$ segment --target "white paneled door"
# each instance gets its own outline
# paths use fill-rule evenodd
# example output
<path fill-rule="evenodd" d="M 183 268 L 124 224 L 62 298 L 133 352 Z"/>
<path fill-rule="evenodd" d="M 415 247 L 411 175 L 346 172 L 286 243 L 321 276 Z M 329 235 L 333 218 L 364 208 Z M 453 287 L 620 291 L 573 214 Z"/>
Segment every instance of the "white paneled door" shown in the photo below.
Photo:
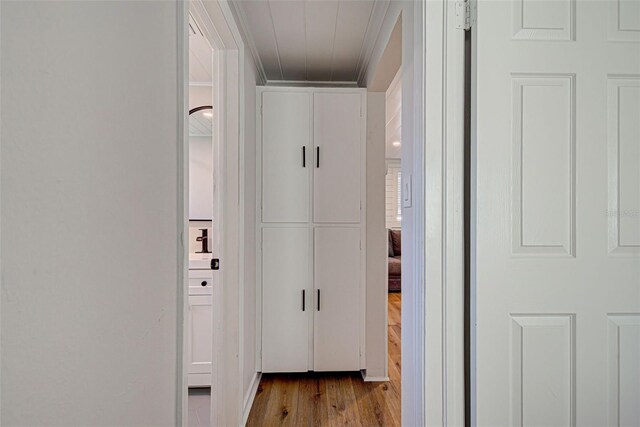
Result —
<path fill-rule="evenodd" d="M 314 93 L 314 115 L 313 132 L 315 149 L 314 176 L 314 207 L 313 220 L 317 223 L 360 223 L 361 166 L 362 98 L 361 93 Z"/>
<path fill-rule="evenodd" d="M 262 302 L 262 372 L 304 372 L 308 371 L 309 346 L 309 322 L 312 315 L 312 298 L 310 286 L 310 230 L 305 227 L 263 228 L 262 235 Z"/>
<path fill-rule="evenodd" d="M 477 425 L 483 426 L 640 426 L 640 7 L 638 1 L 477 1 L 477 110 Z"/>
<path fill-rule="evenodd" d="M 262 221 L 269 223 L 300 223 L 309 221 L 310 171 L 312 167 L 313 156 L 310 152 L 311 124 L 311 94 L 307 92 L 263 92 L 262 100 Z"/>
<path fill-rule="evenodd" d="M 360 228 L 316 227 L 314 235 L 314 358 L 314 371 L 356 371 L 360 369 L 360 311 L 361 307 L 360 284 Z"/>

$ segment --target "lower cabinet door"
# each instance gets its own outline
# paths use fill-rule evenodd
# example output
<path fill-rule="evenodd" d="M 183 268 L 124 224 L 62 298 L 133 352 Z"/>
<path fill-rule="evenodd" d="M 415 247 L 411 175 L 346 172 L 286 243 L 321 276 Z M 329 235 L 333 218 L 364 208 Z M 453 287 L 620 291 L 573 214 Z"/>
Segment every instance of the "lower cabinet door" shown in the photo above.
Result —
<path fill-rule="evenodd" d="M 308 228 L 290 228 L 264 228 L 262 232 L 262 347 L 262 372 L 304 372 L 309 370 L 310 324 L 312 311 L 310 290 L 310 232 Z"/>
<path fill-rule="evenodd" d="M 317 227 L 314 233 L 314 357 L 314 371 L 356 371 L 360 369 L 360 340 L 361 308 L 360 283 L 361 279 L 360 228 Z"/>
<path fill-rule="evenodd" d="M 188 309 L 187 328 L 188 334 L 187 341 L 188 385 L 193 387 L 204 386 L 211 386 L 212 360 L 212 295 L 190 295 L 188 298 Z"/>

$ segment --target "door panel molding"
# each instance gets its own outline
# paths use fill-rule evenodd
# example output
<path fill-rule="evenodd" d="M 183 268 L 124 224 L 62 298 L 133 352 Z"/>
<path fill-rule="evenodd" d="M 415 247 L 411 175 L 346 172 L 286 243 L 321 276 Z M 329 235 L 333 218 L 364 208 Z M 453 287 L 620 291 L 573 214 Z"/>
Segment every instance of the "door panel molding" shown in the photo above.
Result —
<path fill-rule="evenodd" d="M 640 42 L 640 18 L 637 8 L 637 2 L 626 0 L 611 0 L 609 8 L 609 41 L 630 42 Z"/>
<path fill-rule="evenodd" d="M 575 0 L 548 1 L 530 0 L 516 0 L 512 1 L 513 33 L 513 40 L 553 40 L 570 41 L 575 39 Z"/>
<path fill-rule="evenodd" d="M 607 132 L 608 148 L 608 169 L 609 173 L 608 204 L 607 213 L 609 233 L 609 254 L 617 256 L 640 256 L 640 197 L 637 193 L 637 186 L 640 181 L 640 173 L 637 166 L 633 164 L 633 159 L 640 157 L 640 141 L 638 137 L 640 126 L 637 119 L 640 114 L 640 75 L 633 76 L 609 75 L 607 79 L 608 103 L 608 128 Z"/>
<path fill-rule="evenodd" d="M 512 89 L 512 233 L 512 249 L 514 255 L 563 256 L 575 256 L 575 88 L 575 74 L 547 74 L 539 73 L 525 74 L 515 73 L 511 75 Z"/>
<path fill-rule="evenodd" d="M 513 426 L 546 425 L 558 425 L 575 426 L 575 314 L 511 314 L 511 412 Z M 542 377 L 549 386 L 546 393 L 540 393 L 535 385 Z"/>
<path fill-rule="evenodd" d="M 640 313 L 632 314 L 611 314 L 607 315 L 608 323 L 608 358 L 609 380 L 608 393 L 609 407 L 609 426 L 624 426 L 637 424 L 640 419 L 640 409 L 637 404 L 640 397 L 640 385 L 637 380 L 640 376 L 640 368 L 636 362 L 640 359 Z"/>

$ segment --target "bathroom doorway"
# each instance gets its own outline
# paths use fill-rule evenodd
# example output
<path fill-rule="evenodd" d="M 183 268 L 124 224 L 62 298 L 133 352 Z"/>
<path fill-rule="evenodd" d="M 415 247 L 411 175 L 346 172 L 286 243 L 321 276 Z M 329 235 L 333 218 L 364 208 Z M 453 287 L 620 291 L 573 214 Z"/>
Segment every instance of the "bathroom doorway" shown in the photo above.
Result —
<path fill-rule="evenodd" d="M 183 228 L 184 258 L 182 275 L 183 321 L 180 338 L 182 367 L 181 424 L 186 426 L 237 425 L 234 388 L 239 382 L 238 352 L 239 346 L 237 332 L 241 301 L 238 294 L 240 271 L 239 251 L 241 206 L 237 203 L 239 195 L 237 184 L 240 174 L 240 135 L 238 131 L 240 90 L 237 36 L 228 25 L 230 11 L 225 3 L 194 0 L 181 4 L 184 41 L 180 49 L 183 65 L 183 96 L 185 108 L 182 157 L 184 185 L 182 189 L 184 208 Z"/>
<path fill-rule="evenodd" d="M 188 265 L 187 308 L 184 321 L 186 326 L 184 358 L 187 376 L 188 398 L 188 426 L 210 426 L 213 353 L 213 289 L 220 286 L 214 280 L 213 259 L 219 251 L 219 225 L 214 212 L 217 202 L 214 198 L 214 123 L 216 122 L 214 105 L 214 51 L 193 15 L 189 13 L 188 30 L 188 154 Z"/>

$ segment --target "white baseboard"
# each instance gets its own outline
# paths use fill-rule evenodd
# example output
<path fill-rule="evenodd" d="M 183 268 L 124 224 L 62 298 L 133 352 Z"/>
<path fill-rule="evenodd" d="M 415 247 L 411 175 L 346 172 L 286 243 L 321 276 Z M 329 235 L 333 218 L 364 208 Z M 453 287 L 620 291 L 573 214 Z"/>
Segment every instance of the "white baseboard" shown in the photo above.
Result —
<path fill-rule="evenodd" d="M 380 373 L 379 375 L 375 375 L 379 373 L 372 372 L 371 374 L 365 370 L 361 370 L 361 374 L 364 381 L 367 382 L 388 382 L 390 378 L 382 373 Z"/>
<path fill-rule="evenodd" d="M 241 426 L 245 426 L 254 400 L 256 395 L 257 391 L 261 378 L 262 372 L 256 372 L 244 398 L 243 409 L 242 422 Z"/>

